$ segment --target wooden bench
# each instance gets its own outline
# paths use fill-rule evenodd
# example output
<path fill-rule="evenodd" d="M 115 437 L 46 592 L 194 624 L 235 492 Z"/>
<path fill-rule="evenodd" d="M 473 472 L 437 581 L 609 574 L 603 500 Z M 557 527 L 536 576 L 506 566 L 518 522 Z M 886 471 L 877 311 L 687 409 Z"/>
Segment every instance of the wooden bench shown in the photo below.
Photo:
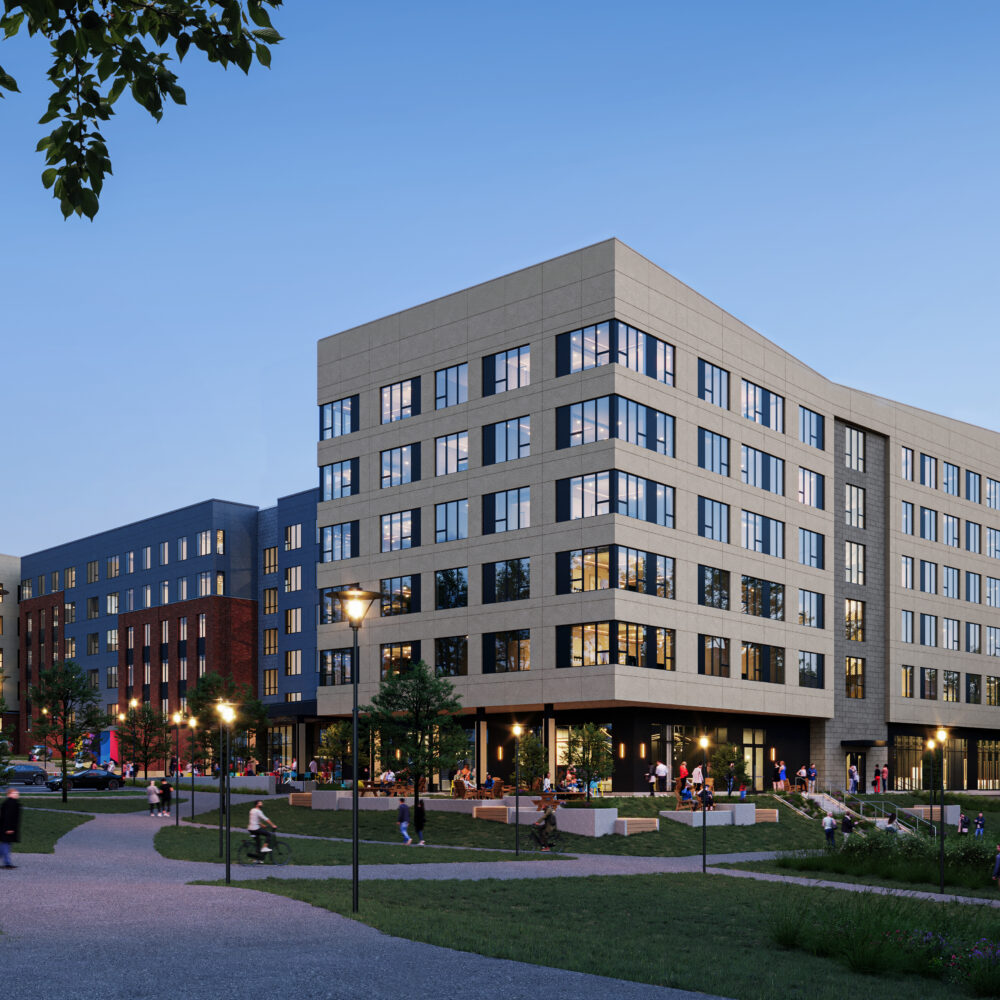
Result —
<path fill-rule="evenodd" d="M 615 833 L 625 836 L 642 833 L 651 832 L 657 832 L 659 829 L 659 819 L 656 817 L 635 817 L 627 818 L 619 817 L 615 823 Z"/>
<path fill-rule="evenodd" d="M 294 792 L 289 794 L 289 805 L 302 807 L 311 808 L 312 796 L 312 792 Z"/>
<path fill-rule="evenodd" d="M 487 806 L 475 806 L 473 809 L 473 818 L 503 823 L 508 823 L 508 807 L 502 806 L 489 805 Z"/>
<path fill-rule="evenodd" d="M 778 809 L 762 809 L 758 807 L 755 811 L 755 823 L 778 823 Z"/>

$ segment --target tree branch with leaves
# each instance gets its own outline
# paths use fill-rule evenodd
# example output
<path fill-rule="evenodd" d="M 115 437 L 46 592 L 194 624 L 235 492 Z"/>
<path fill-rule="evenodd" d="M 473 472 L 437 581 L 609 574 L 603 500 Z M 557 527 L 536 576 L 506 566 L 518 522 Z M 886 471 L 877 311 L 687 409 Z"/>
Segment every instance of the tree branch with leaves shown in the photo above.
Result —
<path fill-rule="evenodd" d="M 282 39 L 271 23 L 268 8 L 280 8 L 284 0 L 3 0 L 0 30 L 8 40 L 23 31 L 47 39 L 52 59 L 47 74 L 54 89 L 39 124 L 56 123 L 52 131 L 38 142 L 37 150 L 45 154 L 44 187 L 51 188 L 65 218 L 73 214 L 95 218 L 105 177 L 113 172 L 101 125 L 114 117 L 114 105 L 125 91 L 158 122 L 162 117 L 166 99 L 183 106 L 187 97 L 170 65 L 169 45 L 181 62 L 192 45 L 225 69 L 232 63 L 248 74 L 255 60 L 264 67 L 270 66 L 271 47 Z M 0 66 L 0 91 L 19 92 L 16 80 Z"/>

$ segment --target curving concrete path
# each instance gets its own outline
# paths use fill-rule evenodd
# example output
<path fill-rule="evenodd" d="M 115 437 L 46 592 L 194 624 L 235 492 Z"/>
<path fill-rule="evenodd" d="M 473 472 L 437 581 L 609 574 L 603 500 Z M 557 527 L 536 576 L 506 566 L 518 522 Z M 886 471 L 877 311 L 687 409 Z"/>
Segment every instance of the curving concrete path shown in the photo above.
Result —
<path fill-rule="evenodd" d="M 705 995 L 495 959 L 391 937 L 356 921 L 279 896 L 187 884 L 190 880 L 222 877 L 222 865 L 164 860 L 152 847 L 153 834 L 165 821 L 140 813 L 99 815 L 61 838 L 53 855 L 15 854 L 16 871 L 0 871 L 0 958 L 5 998 L 16 1000 L 52 997 L 61 1000 L 128 1000 L 277 997 L 299 1000 L 398 1000 L 402 995 L 444 1000 L 536 1000 L 607 1000 L 686 1000 Z M 531 877 L 687 869 L 656 867 L 656 861 L 688 862 L 701 859 L 644 859 L 602 858 L 597 868 L 572 861 L 546 861 L 376 866 L 364 869 L 364 878 Z M 287 867 L 282 869 L 233 868 L 234 877 L 242 881 L 280 872 L 284 877 L 349 877 L 350 868 Z"/>

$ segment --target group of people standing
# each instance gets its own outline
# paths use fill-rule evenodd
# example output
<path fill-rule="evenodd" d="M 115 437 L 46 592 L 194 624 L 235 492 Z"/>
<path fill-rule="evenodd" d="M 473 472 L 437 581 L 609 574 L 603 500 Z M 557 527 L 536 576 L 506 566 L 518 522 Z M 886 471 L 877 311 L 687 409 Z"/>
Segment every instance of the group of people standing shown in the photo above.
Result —
<path fill-rule="evenodd" d="M 173 788 L 168 778 L 164 777 L 157 786 L 156 780 L 151 779 L 146 789 L 146 796 L 149 807 L 149 816 L 170 816 Z"/>

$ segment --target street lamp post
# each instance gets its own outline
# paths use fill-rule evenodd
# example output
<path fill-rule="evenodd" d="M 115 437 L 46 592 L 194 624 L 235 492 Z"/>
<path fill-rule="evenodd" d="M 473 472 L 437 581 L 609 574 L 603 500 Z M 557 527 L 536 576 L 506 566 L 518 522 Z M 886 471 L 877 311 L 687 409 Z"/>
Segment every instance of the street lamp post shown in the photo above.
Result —
<path fill-rule="evenodd" d="M 175 828 L 179 828 L 179 817 L 180 811 L 179 794 L 180 772 L 179 735 L 182 718 L 180 712 L 175 712 L 172 718 L 175 730 L 175 751 L 176 755 L 175 778 L 175 790 L 177 794 L 177 801 L 174 805 L 175 817 Z"/>
<path fill-rule="evenodd" d="M 352 725 L 352 913 L 358 913 L 359 885 L 359 837 L 358 826 L 359 804 L 359 727 L 358 723 L 359 647 L 358 632 L 371 605 L 381 594 L 355 588 L 349 588 L 336 593 L 353 633 L 353 654 L 351 664 L 351 678 L 353 694 Z"/>
<path fill-rule="evenodd" d="M 944 790 L 945 786 L 944 777 L 944 746 L 948 734 L 943 728 L 939 728 L 936 733 L 938 745 L 940 749 L 940 789 L 939 810 L 940 822 L 939 827 L 940 831 L 939 842 L 940 874 L 940 892 L 944 894 L 944 872 L 945 858 L 944 849 L 945 827 L 944 802 Z"/>
<path fill-rule="evenodd" d="M 699 744 L 703 751 L 704 760 L 703 765 L 702 784 L 702 827 L 703 831 L 702 842 L 702 867 L 703 875 L 707 871 L 707 816 L 706 797 L 704 793 L 707 781 L 708 763 L 707 751 L 709 742 L 707 737 L 703 736 L 699 740 Z"/>
<path fill-rule="evenodd" d="M 226 752 L 224 760 L 225 768 L 225 847 L 226 885 L 230 884 L 231 862 L 231 796 L 230 763 L 232 732 L 232 724 L 235 718 L 235 712 L 231 705 L 224 704 L 219 707 L 220 716 L 226 725 Z"/>
<path fill-rule="evenodd" d="M 191 820 L 194 821 L 195 813 L 195 795 L 194 740 L 194 731 L 197 726 L 197 719 L 193 717 L 188 719 L 188 725 L 190 729 L 191 761 Z"/>
<path fill-rule="evenodd" d="M 516 723 L 513 727 L 513 733 L 515 740 L 515 854 L 519 857 L 520 849 L 519 795 L 520 781 L 519 739 L 522 733 L 522 726 Z"/>

